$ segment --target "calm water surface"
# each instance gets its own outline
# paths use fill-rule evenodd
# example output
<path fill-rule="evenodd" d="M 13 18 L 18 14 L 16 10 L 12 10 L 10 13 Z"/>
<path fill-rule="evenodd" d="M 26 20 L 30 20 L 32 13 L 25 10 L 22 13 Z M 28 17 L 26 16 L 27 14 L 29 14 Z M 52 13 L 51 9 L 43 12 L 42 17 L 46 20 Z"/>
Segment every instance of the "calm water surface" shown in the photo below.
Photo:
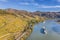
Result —
<path fill-rule="evenodd" d="M 36 24 L 34 27 L 34 29 L 31 35 L 30 34 L 30 38 L 29 36 L 27 40 L 60 40 L 60 23 L 59 25 L 56 21 L 55 23 L 55 20 L 46 20 L 46 23 L 45 24 L 41 23 Z M 48 34 L 44 34 L 40 33 L 40 29 L 44 26 L 46 26 L 46 27 Z"/>

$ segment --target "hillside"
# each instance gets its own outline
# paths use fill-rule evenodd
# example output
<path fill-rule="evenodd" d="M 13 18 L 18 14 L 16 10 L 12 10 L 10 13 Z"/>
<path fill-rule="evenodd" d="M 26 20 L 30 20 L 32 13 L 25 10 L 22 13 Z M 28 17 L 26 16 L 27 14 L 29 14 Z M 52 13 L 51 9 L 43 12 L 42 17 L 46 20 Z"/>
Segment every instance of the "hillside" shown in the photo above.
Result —
<path fill-rule="evenodd" d="M 60 12 L 43 12 L 37 11 L 32 13 L 35 15 L 36 15 L 49 18 L 60 18 Z"/>
<path fill-rule="evenodd" d="M 23 10 L 18 10 L 9 8 L 4 11 L 6 11 L 10 13 L 10 12 L 19 14 L 20 15 L 27 15 L 31 17 L 35 17 L 33 16 L 37 15 L 41 17 L 52 18 L 60 18 L 60 12 L 39 12 L 41 11 L 30 12 Z"/>
<path fill-rule="evenodd" d="M 30 35 L 33 30 L 34 23 L 35 25 L 36 23 L 44 21 L 44 18 L 37 15 L 33 15 L 29 12 L 23 10 L 21 11 L 22 10 L 10 9 L 3 9 L 5 10 L 0 9 L 0 40 L 26 40 L 26 38 Z M 22 35 L 23 35 L 23 36 L 22 37 Z"/>

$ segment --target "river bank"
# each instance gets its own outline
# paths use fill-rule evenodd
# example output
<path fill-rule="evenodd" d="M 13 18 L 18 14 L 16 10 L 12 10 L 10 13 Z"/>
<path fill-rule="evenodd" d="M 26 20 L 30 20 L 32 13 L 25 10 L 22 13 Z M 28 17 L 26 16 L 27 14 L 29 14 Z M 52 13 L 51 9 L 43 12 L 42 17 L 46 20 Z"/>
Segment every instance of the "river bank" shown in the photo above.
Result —
<path fill-rule="evenodd" d="M 60 40 L 60 33 L 59 35 L 60 31 L 60 24 L 59 24 L 54 20 L 56 19 L 52 20 L 45 20 L 46 23 L 44 25 L 42 22 L 35 25 L 34 28 L 34 29 L 30 36 L 29 36 L 27 40 Z M 45 25 L 47 30 L 47 34 L 42 34 L 40 31 L 40 29 Z"/>
<path fill-rule="evenodd" d="M 58 23 L 60 23 L 60 20 L 57 20 Z"/>
<path fill-rule="evenodd" d="M 44 18 L 42 17 L 36 16 L 38 15 L 34 16 L 34 17 L 23 14 L 22 15 L 20 14 L 7 12 L 3 10 L 0 10 L 0 40 L 6 40 L 4 39 L 9 40 L 26 40 L 27 37 L 31 34 L 33 30 L 33 26 L 37 23 L 44 21 Z"/>

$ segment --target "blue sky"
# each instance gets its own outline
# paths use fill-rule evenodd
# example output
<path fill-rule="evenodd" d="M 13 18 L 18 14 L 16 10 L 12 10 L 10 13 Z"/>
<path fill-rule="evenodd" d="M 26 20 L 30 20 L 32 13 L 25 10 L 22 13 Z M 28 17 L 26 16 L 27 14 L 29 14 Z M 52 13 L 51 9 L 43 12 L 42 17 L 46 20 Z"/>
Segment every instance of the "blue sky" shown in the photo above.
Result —
<path fill-rule="evenodd" d="M 44 11 L 42 12 L 51 11 L 56 11 L 54 12 L 59 11 L 60 11 L 60 0 L 0 0 L 0 9 L 12 8 L 15 9 L 21 10 L 34 11 Z"/>

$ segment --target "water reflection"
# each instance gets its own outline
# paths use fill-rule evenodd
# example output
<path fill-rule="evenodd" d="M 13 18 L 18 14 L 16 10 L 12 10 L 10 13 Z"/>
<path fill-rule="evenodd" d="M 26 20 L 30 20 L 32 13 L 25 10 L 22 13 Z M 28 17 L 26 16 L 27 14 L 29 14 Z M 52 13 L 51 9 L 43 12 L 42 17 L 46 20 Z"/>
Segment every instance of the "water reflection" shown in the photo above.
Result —
<path fill-rule="evenodd" d="M 53 27 L 52 30 L 57 33 L 60 34 L 60 26 L 55 26 L 57 27 Z"/>
<path fill-rule="evenodd" d="M 57 23 L 53 20 L 46 20 L 45 26 L 46 26 L 47 31 L 47 35 L 45 34 L 41 34 L 40 30 L 44 24 L 42 23 L 36 24 L 34 27 L 34 29 L 32 33 L 28 39 L 26 40 L 60 40 L 60 34 L 59 36 L 60 30 L 60 24 Z"/>

